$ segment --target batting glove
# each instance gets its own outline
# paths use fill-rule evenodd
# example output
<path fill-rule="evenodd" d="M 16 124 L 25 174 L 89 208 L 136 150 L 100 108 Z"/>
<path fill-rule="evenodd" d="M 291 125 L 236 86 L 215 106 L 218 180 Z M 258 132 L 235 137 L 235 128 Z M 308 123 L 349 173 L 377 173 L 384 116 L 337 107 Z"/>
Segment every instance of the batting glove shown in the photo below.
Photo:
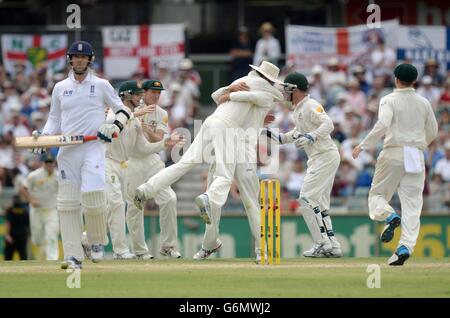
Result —
<path fill-rule="evenodd" d="M 33 148 L 30 150 L 32 154 L 40 155 L 46 152 L 46 149 L 44 148 Z M 32 133 L 32 137 L 36 140 L 42 135 L 40 131 L 36 130 L 35 129 Z"/>
<path fill-rule="evenodd" d="M 97 138 L 103 143 L 111 143 L 113 137 L 118 135 L 120 132 L 120 128 L 115 124 L 103 124 L 99 129 L 97 133 Z"/>
<path fill-rule="evenodd" d="M 315 140 L 314 139 L 311 135 L 306 133 L 307 134 L 304 134 L 294 141 L 294 145 L 298 148 L 302 149 L 313 144 Z"/>

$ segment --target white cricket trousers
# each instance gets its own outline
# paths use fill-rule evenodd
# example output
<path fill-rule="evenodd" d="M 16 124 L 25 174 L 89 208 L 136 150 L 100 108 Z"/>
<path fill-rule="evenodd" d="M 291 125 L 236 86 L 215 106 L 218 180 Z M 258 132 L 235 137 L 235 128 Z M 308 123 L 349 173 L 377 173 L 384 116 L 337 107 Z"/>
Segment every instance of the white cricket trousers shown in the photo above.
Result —
<path fill-rule="evenodd" d="M 52 208 L 35 208 L 30 205 L 30 222 L 31 238 L 33 243 L 38 246 L 44 251 L 46 260 L 58 260 L 59 256 L 58 238 L 59 232 L 59 220 L 56 206 Z"/>
<path fill-rule="evenodd" d="M 238 149 L 234 179 L 238 187 L 241 199 L 247 215 L 252 236 L 254 240 L 256 255 L 261 251 L 260 242 L 261 238 L 260 233 L 260 226 L 261 222 L 260 215 L 259 197 L 260 181 L 257 174 L 256 153 L 256 144 L 242 139 Z M 202 247 L 207 250 L 212 250 L 218 246 L 219 228 L 221 213 L 221 208 L 215 204 L 211 204 L 212 216 L 211 224 L 206 224 L 204 238 L 202 243 Z M 208 177 L 208 188 L 214 178 L 215 174 L 215 164 L 210 166 Z M 245 153 L 245 158 L 241 152 Z"/>
<path fill-rule="evenodd" d="M 206 162 L 210 164 L 215 163 L 215 176 L 207 192 L 210 202 L 221 207 L 225 204 L 233 180 L 236 163 L 235 155 L 236 143 L 235 129 L 231 129 L 224 121 L 213 116 L 209 116 L 203 124 L 198 134 L 179 162 L 164 169 L 148 180 L 141 188 L 144 192 L 147 198 L 153 198 L 163 189 L 168 187 L 194 168 L 199 163 Z"/>
<path fill-rule="evenodd" d="M 407 247 L 411 253 L 413 252 L 420 229 L 420 218 L 423 202 L 423 192 L 425 177 L 424 162 L 423 165 L 423 171 L 419 173 L 406 173 L 405 171 L 402 153 L 393 149 L 391 150 L 383 150 L 380 154 L 377 161 L 368 200 L 370 218 L 377 221 L 384 221 L 395 210 L 388 204 L 397 189 L 401 205 L 401 235 L 398 246 L 403 245 Z M 397 159 L 392 158 L 395 152 Z"/>
<path fill-rule="evenodd" d="M 126 162 L 119 162 L 106 157 L 106 184 L 107 210 L 107 219 L 112 245 L 114 253 L 121 254 L 129 251 L 126 234 L 125 215 L 125 202 L 127 175 L 128 171 Z"/>
<path fill-rule="evenodd" d="M 149 252 L 145 239 L 144 224 L 144 211 L 137 208 L 133 201 L 135 190 L 139 186 L 157 173 L 165 168 L 165 165 L 158 154 L 152 154 L 146 158 L 140 159 L 134 158 L 130 158 L 128 162 L 127 187 L 127 215 L 126 219 L 132 242 L 131 249 L 137 255 L 145 254 Z M 159 207 L 160 213 L 159 217 L 160 227 L 160 249 L 173 248 L 177 249 L 177 198 L 175 193 L 171 187 L 166 187 L 157 193 L 155 197 L 155 202 Z"/>

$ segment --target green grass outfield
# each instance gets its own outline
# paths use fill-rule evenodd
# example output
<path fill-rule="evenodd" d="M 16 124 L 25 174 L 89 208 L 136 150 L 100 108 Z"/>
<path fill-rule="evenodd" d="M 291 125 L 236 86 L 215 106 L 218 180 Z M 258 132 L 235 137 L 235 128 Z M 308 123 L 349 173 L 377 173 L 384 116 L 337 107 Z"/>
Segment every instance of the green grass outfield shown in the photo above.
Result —
<path fill-rule="evenodd" d="M 450 259 L 411 258 L 403 267 L 391 267 L 386 265 L 386 258 L 302 259 L 282 260 L 282 265 L 274 266 L 263 266 L 254 264 L 251 259 L 213 259 L 204 261 L 184 260 L 169 260 L 161 259 L 146 261 L 106 261 L 96 264 L 86 262 L 81 272 L 81 288 L 67 288 L 66 283 L 69 273 L 59 268 L 59 262 L 39 262 L 35 261 L 13 262 L 0 262 L 0 297 L 160 297 L 164 298 L 181 297 L 218 297 L 222 298 L 241 297 L 259 298 L 270 297 L 444 297 L 450 297 Z M 368 264 L 379 264 L 381 271 L 381 288 L 369 289 L 366 284 L 367 278 L 372 274 L 366 272 Z"/>

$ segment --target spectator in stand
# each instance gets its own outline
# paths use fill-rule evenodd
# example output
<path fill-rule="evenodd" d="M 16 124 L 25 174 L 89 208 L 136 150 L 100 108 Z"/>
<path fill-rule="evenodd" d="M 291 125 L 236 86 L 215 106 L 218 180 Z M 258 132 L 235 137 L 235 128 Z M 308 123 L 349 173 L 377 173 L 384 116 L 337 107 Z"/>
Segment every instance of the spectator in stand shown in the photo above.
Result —
<path fill-rule="evenodd" d="M 358 115 L 362 116 L 365 114 L 366 110 L 366 97 L 364 93 L 360 90 L 360 86 L 358 80 L 353 78 L 347 82 L 348 91 L 345 96 L 347 104 L 349 104 L 355 110 Z"/>
<path fill-rule="evenodd" d="M 337 122 L 333 120 L 334 128 L 332 133 L 331 134 L 332 139 L 336 142 L 338 146 L 347 138 L 345 134 L 343 133 L 340 122 Z"/>
<path fill-rule="evenodd" d="M 442 109 L 438 114 L 438 124 L 440 128 L 440 130 L 444 131 L 447 135 L 450 134 L 450 108 L 444 108 L 446 109 Z"/>
<path fill-rule="evenodd" d="M 445 157 L 439 160 L 436 164 L 435 171 L 434 169 L 435 174 L 437 174 L 441 176 L 445 183 L 450 183 L 450 140 L 449 140 L 445 143 L 444 147 L 445 151 Z"/>
<path fill-rule="evenodd" d="M 367 95 L 371 87 L 369 83 L 367 82 L 366 77 L 366 71 L 363 65 L 357 64 L 352 69 L 352 75 L 356 78 L 360 85 L 360 87 L 364 94 Z"/>
<path fill-rule="evenodd" d="M 448 77 L 445 82 L 440 100 L 439 102 L 438 109 L 439 110 L 446 107 L 450 108 L 450 77 Z"/>
<path fill-rule="evenodd" d="M 427 99 L 430 103 L 434 111 L 435 110 L 436 111 L 438 107 L 439 101 L 441 97 L 441 90 L 433 85 L 432 83 L 432 79 L 429 75 L 425 75 L 421 80 L 421 86 L 417 89 L 417 93 Z"/>
<path fill-rule="evenodd" d="M 390 48 L 385 45 L 385 40 L 380 37 L 377 44 L 376 48 L 372 51 L 371 56 L 371 65 L 374 70 L 380 71 L 381 76 L 390 78 L 393 70 L 397 61 L 396 54 L 393 49 Z"/>
<path fill-rule="evenodd" d="M 309 82 L 310 84 L 309 89 L 309 93 L 311 97 L 318 101 L 323 105 L 326 106 L 326 91 L 322 76 L 323 70 L 321 66 L 319 65 L 314 65 L 311 71 L 311 79 Z M 325 106 L 326 110 L 328 109 Z"/>
<path fill-rule="evenodd" d="M 326 107 L 328 108 L 335 103 L 336 95 L 341 92 L 345 92 L 346 76 L 345 72 L 340 69 L 339 60 L 334 57 L 328 60 L 327 66 L 327 70 L 323 74 L 323 82 L 327 92 L 326 101 Z"/>
<path fill-rule="evenodd" d="M 444 77 L 439 72 L 439 64 L 434 58 L 430 58 L 425 62 L 423 76 L 430 76 L 432 79 L 432 84 L 437 87 L 441 87 L 444 82 Z"/>
<path fill-rule="evenodd" d="M 231 72 L 231 80 L 233 81 L 239 78 L 247 75 L 250 69 L 249 64 L 252 64 L 253 56 L 253 52 L 251 48 L 249 39 L 248 30 L 244 25 L 239 28 L 237 42 L 234 43 L 229 53 L 232 59 Z"/>
<path fill-rule="evenodd" d="M 264 22 L 260 28 L 261 38 L 257 41 L 253 61 L 253 65 L 260 65 L 264 61 L 270 62 L 275 65 L 278 65 L 279 60 L 281 56 L 281 48 L 279 40 L 273 36 L 274 30 L 273 25 L 269 22 Z"/>
<path fill-rule="evenodd" d="M 437 163 L 439 160 L 445 157 L 445 153 L 444 150 L 439 147 L 439 142 L 438 140 L 434 140 L 429 146 L 424 153 L 424 157 L 425 163 L 426 166 L 428 171 L 433 174 Z"/>
<path fill-rule="evenodd" d="M 29 129 L 29 127 L 27 127 L 27 122 L 26 118 L 22 117 L 22 116 L 19 109 L 18 108 L 15 108 L 11 109 L 11 119 L 6 123 L 5 124 L 3 128 L 3 135 L 7 132 L 11 131 L 14 137 L 22 137 L 29 136 L 31 135 Z"/>
<path fill-rule="evenodd" d="M 302 159 L 296 159 L 293 164 L 293 169 L 289 175 L 289 176 L 287 180 L 285 186 L 289 193 L 291 198 L 296 198 L 300 192 L 304 181 L 305 174 L 304 163 Z"/>
<path fill-rule="evenodd" d="M 347 94 L 343 92 L 341 92 L 336 96 L 336 100 L 337 104 L 330 108 L 328 112 L 329 117 L 334 121 L 332 122 L 344 123 L 345 119 L 345 113 L 344 109 L 347 104 Z"/>

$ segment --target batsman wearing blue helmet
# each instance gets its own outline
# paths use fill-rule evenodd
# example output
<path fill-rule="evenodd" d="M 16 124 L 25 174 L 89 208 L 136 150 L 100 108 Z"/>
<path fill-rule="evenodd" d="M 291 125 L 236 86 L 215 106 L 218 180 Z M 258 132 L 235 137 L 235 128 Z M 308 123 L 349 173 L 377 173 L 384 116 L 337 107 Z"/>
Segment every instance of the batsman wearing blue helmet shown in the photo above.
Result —
<path fill-rule="evenodd" d="M 57 208 L 59 216 L 65 261 L 61 265 L 62 269 L 71 268 L 81 268 L 81 263 L 84 257 L 82 243 L 83 220 L 81 211 L 83 207 L 85 226 L 88 241 L 92 249 L 92 259 L 95 263 L 103 258 L 103 246 L 107 244 L 106 209 L 105 180 L 105 151 L 104 142 L 111 142 L 114 135 L 119 135 L 130 116 L 129 111 L 124 108 L 122 102 L 109 82 L 94 75 L 90 67 L 95 58 L 93 48 L 87 41 L 76 41 L 70 47 L 67 53 L 67 58 L 72 68 L 67 78 L 57 83 L 53 89 L 50 113 L 42 134 L 47 135 L 98 135 L 98 140 L 80 145 L 61 148 L 57 157 L 58 167 L 60 173 L 57 200 Z M 115 113 L 114 122 L 109 124 L 105 123 L 105 106 L 109 106 Z M 40 132 L 34 130 L 33 136 L 39 139 Z M 44 149 L 36 148 L 33 153 L 41 153 Z"/>

